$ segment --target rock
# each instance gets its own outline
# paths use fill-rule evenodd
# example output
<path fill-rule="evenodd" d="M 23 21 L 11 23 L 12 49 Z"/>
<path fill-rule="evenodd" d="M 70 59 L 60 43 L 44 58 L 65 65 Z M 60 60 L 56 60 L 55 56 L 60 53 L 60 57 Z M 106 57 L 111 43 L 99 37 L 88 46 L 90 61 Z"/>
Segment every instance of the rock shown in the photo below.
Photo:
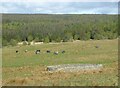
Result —
<path fill-rule="evenodd" d="M 103 67 L 102 64 L 66 64 L 62 65 L 58 65 L 52 66 L 47 66 L 47 71 L 59 71 L 72 72 L 84 70 L 98 70 L 102 68 Z"/>

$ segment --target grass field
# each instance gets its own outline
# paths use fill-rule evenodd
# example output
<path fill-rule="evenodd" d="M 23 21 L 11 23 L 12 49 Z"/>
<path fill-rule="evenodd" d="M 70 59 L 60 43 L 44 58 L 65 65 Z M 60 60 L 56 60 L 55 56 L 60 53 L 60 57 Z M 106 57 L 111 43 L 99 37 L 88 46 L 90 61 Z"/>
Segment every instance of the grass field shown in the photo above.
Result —
<path fill-rule="evenodd" d="M 3 56 L 2 63 L 3 69 L 2 71 L 3 85 L 31 85 L 50 86 L 117 86 L 118 84 L 118 40 L 116 39 L 114 40 L 98 40 L 78 41 L 64 43 L 54 44 L 46 44 L 26 46 L 17 47 L 19 46 L 11 47 L 4 47 L 3 50 Z M 88 71 L 72 73 L 56 72 L 51 73 L 46 71 L 46 66 L 52 65 L 65 64 L 76 64 L 74 63 L 85 64 L 103 64 L 103 68 L 99 71 Z M 60 53 L 58 55 L 54 55 L 52 52 L 57 51 L 61 52 L 63 50 L 67 51 L 64 54 Z M 37 49 L 41 49 L 41 54 L 37 55 L 33 52 Z M 51 53 L 46 53 L 46 50 L 51 50 Z M 96 44 L 100 48 L 95 48 Z M 27 48 L 28 52 L 26 53 L 24 52 Z M 19 53 L 14 52 L 19 49 Z"/>

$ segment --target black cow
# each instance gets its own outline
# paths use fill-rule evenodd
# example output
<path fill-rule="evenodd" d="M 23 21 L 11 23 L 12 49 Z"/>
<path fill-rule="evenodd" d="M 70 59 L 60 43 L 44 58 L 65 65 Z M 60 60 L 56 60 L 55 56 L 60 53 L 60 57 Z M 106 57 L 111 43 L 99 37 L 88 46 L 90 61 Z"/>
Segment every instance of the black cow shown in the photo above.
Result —
<path fill-rule="evenodd" d="M 45 52 L 49 53 L 52 51 L 48 50 Z"/>
<path fill-rule="evenodd" d="M 35 53 L 35 54 L 39 54 L 40 52 L 40 50 L 36 50 Z"/>
<path fill-rule="evenodd" d="M 63 53 L 65 53 L 64 49 L 62 52 Z"/>
<path fill-rule="evenodd" d="M 16 49 L 16 53 L 19 53 L 18 49 L 17 51 Z"/>

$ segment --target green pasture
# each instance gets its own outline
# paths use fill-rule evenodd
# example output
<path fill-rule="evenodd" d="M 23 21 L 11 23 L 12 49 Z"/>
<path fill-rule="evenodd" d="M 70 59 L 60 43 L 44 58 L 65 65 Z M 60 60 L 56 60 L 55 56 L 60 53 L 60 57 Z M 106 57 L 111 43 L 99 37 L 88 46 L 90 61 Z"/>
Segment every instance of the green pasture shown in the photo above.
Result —
<path fill-rule="evenodd" d="M 6 85 L 35 85 L 62 86 L 90 86 L 103 85 L 103 86 L 107 85 L 114 86 L 119 84 L 117 83 L 118 77 L 117 65 L 118 61 L 118 40 L 116 39 L 114 40 L 97 40 L 81 41 L 77 41 L 64 43 L 48 44 L 35 45 L 23 46 L 7 47 L 3 47 L 2 52 L 2 59 L 3 73 L 2 78 L 3 76 L 3 84 Z M 43 72 L 41 71 L 46 72 L 45 70 L 46 66 L 53 65 L 58 65 L 61 64 L 103 64 L 104 69 L 103 67 L 102 73 L 97 72 L 91 73 L 80 73 L 82 74 L 76 73 L 51 73 L 52 75 L 48 73 L 41 73 Z M 41 53 L 36 55 L 34 51 L 38 49 L 42 50 L 41 51 Z M 54 56 L 53 52 L 58 50 L 59 54 Z M 51 51 L 51 53 L 46 53 L 47 49 Z M 22 79 L 26 80 L 25 82 L 21 83 L 20 83 Z M 65 50 L 65 54 L 61 53 L 62 50 Z M 27 54 L 23 51 L 28 50 Z M 16 50 L 20 51 L 18 52 L 20 53 L 16 53 Z M 18 82 L 15 80 L 19 79 L 19 81 Z M 98 48 L 94 47 L 98 45 Z"/>

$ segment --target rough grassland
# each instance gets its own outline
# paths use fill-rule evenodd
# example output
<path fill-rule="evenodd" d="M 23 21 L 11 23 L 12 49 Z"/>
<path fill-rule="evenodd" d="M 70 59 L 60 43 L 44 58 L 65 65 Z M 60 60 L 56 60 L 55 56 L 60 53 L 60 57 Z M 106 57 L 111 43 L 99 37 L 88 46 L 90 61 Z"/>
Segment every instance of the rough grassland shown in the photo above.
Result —
<path fill-rule="evenodd" d="M 97 40 L 81 41 L 77 41 L 65 43 L 53 44 L 45 44 L 30 46 L 25 46 L 17 47 L 19 46 L 13 47 L 4 47 L 3 50 L 3 57 L 2 61 L 3 67 L 3 76 L 2 74 L 3 80 L 3 85 L 32 85 L 51 86 L 117 86 L 118 84 L 118 40 L 116 39 L 114 40 Z M 103 64 L 103 69 L 99 70 L 90 71 L 86 71 L 74 73 L 66 72 L 67 73 L 61 72 L 56 72 L 50 73 L 46 71 L 46 66 L 50 65 L 67 64 L 75 64 L 75 63 L 79 64 L 83 63 L 87 64 Z M 67 51 L 64 54 L 60 53 L 58 55 L 54 55 L 52 52 L 57 51 L 61 52 L 63 50 Z M 41 49 L 41 54 L 37 55 L 33 52 L 37 49 Z M 46 50 L 51 50 L 51 53 L 46 53 Z M 19 50 L 19 53 L 15 53 L 16 50 Z M 95 48 L 96 44 L 100 48 Z M 24 52 L 27 48 L 28 52 L 26 53 Z"/>

